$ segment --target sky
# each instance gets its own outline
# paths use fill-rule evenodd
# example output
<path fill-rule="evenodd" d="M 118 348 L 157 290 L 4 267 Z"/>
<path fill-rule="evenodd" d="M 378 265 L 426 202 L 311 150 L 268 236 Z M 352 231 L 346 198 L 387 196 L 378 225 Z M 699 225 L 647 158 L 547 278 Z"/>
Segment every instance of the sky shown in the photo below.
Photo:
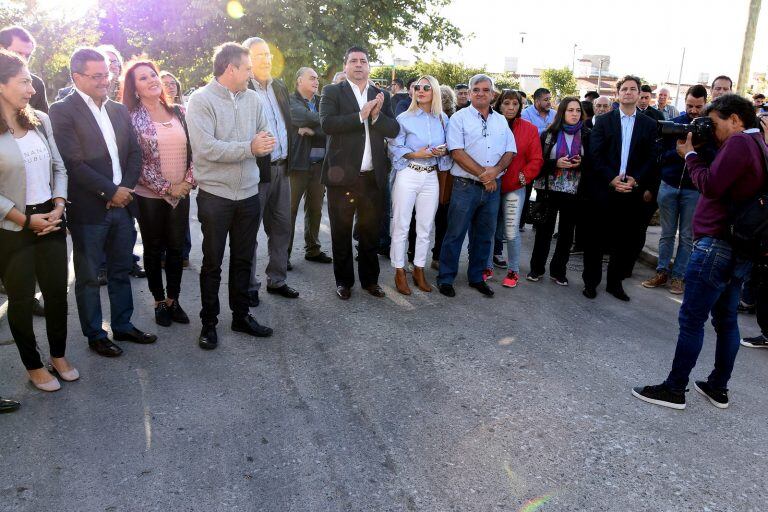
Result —
<path fill-rule="evenodd" d="M 440 12 L 467 34 L 475 34 L 460 45 L 429 55 L 441 59 L 485 68 L 491 72 L 503 71 L 505 56 L 518 56 L 520 72 L 531 72 L 533 68 L 572 67 L 573 45 L 577 43 L 576 60 L 583 54 L 606 54 L 611 56 L 610 72 L 617 75 L 636 74 L 651 82 L 664 81 L 677 82 L 683 46 L 686 52 L 682 78 L 684 83 L 698 80 L 700 72 L 709 73 L 710 80 L 721 73 L 737 78 L 748 11 L 749 0 L 679 0 L 632 2 L 619 2 L 588 0 L 551 0 L 544 2 L 509 0 L 455 0 Z M 757 33 L 751 72 L 768 72 L 768 2 L 763 2 Z M 395 57 L 414 59 L 410 50 L 402 48 L 394 51 Z M 380 53 L 382 63 L 392 58 L 392 52 Z M 519 32 L 526 32 L 525 43 L 521 46 Z"/>

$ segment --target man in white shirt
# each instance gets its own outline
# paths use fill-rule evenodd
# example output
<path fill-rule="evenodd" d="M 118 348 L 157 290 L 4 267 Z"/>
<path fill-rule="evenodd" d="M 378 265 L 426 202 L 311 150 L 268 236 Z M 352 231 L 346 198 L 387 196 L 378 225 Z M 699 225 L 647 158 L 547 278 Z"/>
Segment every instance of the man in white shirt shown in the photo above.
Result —
<path fill-rule="evenodd" d="M 50 117 L 56 141 L 68 172 L 69 184 L 67 219 L 72 237 L 75 273 L 75 293 L 82 330 L 92 350 L 105 357 L 121 356 L 122 349 L 112 342 L 102 326 L 101 298 L 97 273 L 106 254 L 111 317 L 110 325 L 115 340 L 146 344 L 156 342 L 157 336 L 136 329 L 131 322 L 133 307 L 131 286 L 129 274 L 133 266 L 133 247 L 136 236 L 133 219 L 137 213 L 132 194 L 141 170 L 141 151 L 127 110 L 124 106 L 109 99 L 108 92 L 111 76 L 105 55 L 94 48 L 80 48 L 71 56 L 70 67 L 75 92 L 50 107 Z"/>

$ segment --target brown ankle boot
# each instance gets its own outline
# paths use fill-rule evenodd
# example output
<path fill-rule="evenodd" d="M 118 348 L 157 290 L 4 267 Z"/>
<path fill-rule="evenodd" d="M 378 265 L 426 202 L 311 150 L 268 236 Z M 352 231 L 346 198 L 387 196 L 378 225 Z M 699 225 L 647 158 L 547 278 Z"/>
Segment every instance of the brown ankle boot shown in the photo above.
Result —
<path fill-rule="evenodd" d="M 428 283 L 425 276 L 423 267 L 418 267 L 414 266 L 413 275 L 413 279 L 414 283 L 421 291 L 428 292 L 432 292 L 432 287 Z"/>
<path fill-rule="evenodd" d="M 403 268 L 396 268 L 395 278 L 395 282 L 396 288 L 398 292 L 404 295 L 411 295 L 411 290 L 409 287 L 405 271 Z"/>

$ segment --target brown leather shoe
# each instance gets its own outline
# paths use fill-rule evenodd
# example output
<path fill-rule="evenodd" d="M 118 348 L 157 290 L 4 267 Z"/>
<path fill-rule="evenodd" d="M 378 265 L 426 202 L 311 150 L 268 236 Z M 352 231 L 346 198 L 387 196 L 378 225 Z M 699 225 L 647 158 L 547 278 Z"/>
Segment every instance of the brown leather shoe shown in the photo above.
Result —
<path fill-rule="evenodd" d="M 377 284 L 373 284 L 366 287 L 364 289 L 373 296 L 379 298 L 385 297 L 385 293 L 381 287 Z"/>
<path fill-rule="evenodd" d="M 414 266 L 413 275 L 412 275 L 414 283 L 421 291 L 428 292 L 432 292 L 432 287 L 428 283 L 425 276 L 423 267 Z"/>
<path fill-rule="evenodd" d="M 396 288 L 398 292 L 404 295 L 411 295 L 412 293 L 409 287 L 405 270 L 402 268 L 396 268 L 395 273 L 395 282 Z"/>

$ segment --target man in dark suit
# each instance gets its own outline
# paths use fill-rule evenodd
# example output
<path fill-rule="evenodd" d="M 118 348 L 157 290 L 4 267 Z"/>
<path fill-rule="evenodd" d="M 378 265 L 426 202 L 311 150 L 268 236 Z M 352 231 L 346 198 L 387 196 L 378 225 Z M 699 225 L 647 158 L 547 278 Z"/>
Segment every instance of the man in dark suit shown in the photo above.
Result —
<path fill-rule="evenodd" d="M 362 287 L 375 297 L 384 297 L 384 292 L 378 284 L 379 266 L 377 251 L 379 230 L 389 169 L 385 137 L 393 138 L 399 133 L 399 125 L 393 116 L 388 92 L 379 89 L 369 83 L 370 68 L 367 51 L 359 47 L 353 47 L 346 51 L 344 61 L 347 80 L 340 83 L 326 86 L 323 90 L 320 105 L 321 128 L 328 138 L 327 151 L 322 170 L 322 181 L 327 187 L 329 216 L 331 228 L 334 270 L 338 296 L 343 300 L 349 299 L 355 279 L 354 272 L 352 242 L 353 221 L 357 212 L 357 233 L 359 237 L 358 273 Z"/>
<path fill-rule="evenodd" d="M 275 138 L 276 144 L 271 154 L 257 159 L 260 172 L 259 193 L 261 212 L 261 221 L 268 238 L 269 261 L 266 268 L 267 282 L 267 292 L 287 298 L 298 298 L 299 292 L 287 285 L 286 281 L 289 268 L 289 250 L 292 229 L 291 218 L 291 192 L 288 162 L 291 162 L 293 130 L 291 119 L 288 90 L 284 83 L 271 77 L 272 57 L 269 45 L 261 38 L 251 37 L 242 44 L 250 51 L 253 78 L 249 80 L 248 87 L 257 93 L 260 103 L 265 112 L 270 131 Z M 257 276 L 256 256 L 258 248 L 257 242 L 253 255 L 249 295 L 250 307 L 257 307 L 259 302 L 258 293 L 261 285 Z"/>
<path fill-rule="evenodd" d="M 655 121 L 665 121 L 664 114 L 658 110 L 650 107 L 650 104 L 652 96 L 652 89 L 649 85 L 645 84 L 641 86 L 639 99 L 637 105 L 638 110 Z"/>
<path fill-rule="evenodd" d="M 6 49 L 22 56 L 25 60 L 29 61 L 36 47 L 36 42 L 32 35 L 25 29 L 19 26 L 10 26 L 0 29 L 0 48 Z M 48 105 L 45 85 L 41 78 L 32 73 L 32 84 L 35 91 L 29 103 L 32 108 L 47 113 L 48 111 Z"/>
<path fill-rule="evenodd" d="M 91 349 L 106 357 L 119 356 L 123 350 L 108 339 L 107 332 L 103 329 L 100 290 L 97 274 L 103 258 L 106 253 L 113 339 L 144 344 L 156 342 L 156 336 L 138 330 L 132 325 L 133 301 L 129 274 L 133 265 L 132 251 L 135 238 L 134 217 L 137 213 L 132 194 L 141 170 L 141 151 L 127 109 L 122 105 L 108 99 L 108 89 L 111 77 L 105 55 L 93 48 L 79 48 L 72 54 L 70 68 L 75 92 L 51 106 L 50 115 L 55 138 L 68 172 L 70 190 L 67 217 L 72 238 L 76 281 L 75 292 L 81 326 Z"/>
<path fill-rule="evenodd" d="M 584 225 L 586 233 L 583 279 L 585 287 L 583 293 L 588 298 L 597 297 L 596 289 L 602 278 L 602 256 L 605 251 L 610 253 L 606 290 L 620 300 L 629 301 L 621 283 L 631 272 L 638 238 L 643 235 L 645 205 L 653 200 L 652 189 L 658 178 L 657 165 L 656 122 L 647 116 L 639 114 L 637 107 L 641 84 L 639 78 L 628 76 L 617 82 L 619 108 L 611 112 L 595 117 L 591 140 L 591 151 L 595 169 L 591 177 L 585 177 L 583 186 L 589 201 L 585 209 Z"/>

